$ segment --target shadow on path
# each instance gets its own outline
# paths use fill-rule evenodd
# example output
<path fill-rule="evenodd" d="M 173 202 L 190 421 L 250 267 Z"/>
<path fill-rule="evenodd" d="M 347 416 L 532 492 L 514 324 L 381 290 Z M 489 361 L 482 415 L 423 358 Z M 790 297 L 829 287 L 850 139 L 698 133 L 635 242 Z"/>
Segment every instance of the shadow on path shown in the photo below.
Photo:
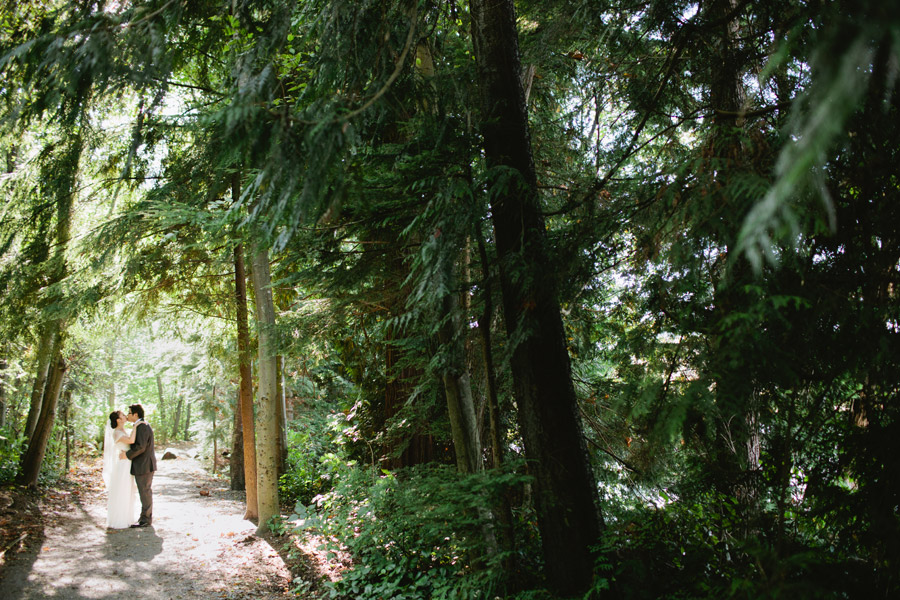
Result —
<path fill-rule="evenodd" d="M 276 551 L 265 541 L 254 536 L 255 525 L 242 519 L 244 508 L 242 501 L 230 499 L 224 483 L 211 479 L 192 458 L 161 461 L 153 483 L 154 499 L 154 520 L 152 528 L 106 530 L 105 525 L 105 495 L 84 503 L 75 502 L 46 525 L 44 539 L 33 556 L 23 556 L 5 567 L 0 582 L 0 596 L 3 600 L 140 598 L 146 600 L 181 598 L 215 598 L 239 600 L 246 598 L 283 598 L 290 585 L 290 574 Z M 200 496 L 200 489 L 210 490 L 210 496 Z"/>

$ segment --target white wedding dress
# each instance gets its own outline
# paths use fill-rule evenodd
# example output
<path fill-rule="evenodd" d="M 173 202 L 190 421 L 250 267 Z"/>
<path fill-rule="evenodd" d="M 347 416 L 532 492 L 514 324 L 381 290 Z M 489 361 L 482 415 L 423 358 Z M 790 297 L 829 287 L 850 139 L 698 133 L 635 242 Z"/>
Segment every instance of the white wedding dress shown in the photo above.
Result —
<path fill-rule="evenodd" d="M 126 528 L 135 522 L 135 510 L 136 486 L 134 478 L 130 472 L 132 461 L 127 459 L 119 459 L 119 451 L 126 451 L 130 449 L 130 445 L 119 440 L 129 435 L 117 429 L 112 431 L 112 448 L 105 450 L 104 479 L 108 490 L 107 515 L 107 527 L 117 529 Z"/>

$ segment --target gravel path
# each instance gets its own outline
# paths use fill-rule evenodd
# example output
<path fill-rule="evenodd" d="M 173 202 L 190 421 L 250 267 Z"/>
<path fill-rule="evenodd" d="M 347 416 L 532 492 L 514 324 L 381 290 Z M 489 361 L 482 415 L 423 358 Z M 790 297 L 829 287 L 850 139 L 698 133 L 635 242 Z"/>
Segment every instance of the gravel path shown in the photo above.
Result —
<path fill-rule="evenodd" d="M 109 530 L 105 528 L 106 494 L 92 494 L 69 502 L 64 509 L 49 517 L 41 547 L 35 554 L 20 556 L 3 568 L 0 595 L 3 600 L 139 598 L 143 600 L 185 600 L 197 598 L 242 599 L 269 599 L 290 597 L 291 575 L 278 553 L 268 542 L 255 536 L 255 525 L 242 519 L 243 503 L 238 494 L 227 490 L 227 482 L 214 480 L 192 458 L 158 461 L 159 469 L 154 478 L 154 526 L 142 529 Z M 209 496 L 200 495 L 208 489 Z"/>

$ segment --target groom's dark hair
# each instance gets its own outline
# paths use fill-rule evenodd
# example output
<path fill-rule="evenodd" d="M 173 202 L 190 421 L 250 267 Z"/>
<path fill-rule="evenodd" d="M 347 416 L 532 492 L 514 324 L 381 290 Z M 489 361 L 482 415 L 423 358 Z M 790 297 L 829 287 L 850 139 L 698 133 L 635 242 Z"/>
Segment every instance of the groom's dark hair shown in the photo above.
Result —
<path fill-rule="evenodd" d="M 135 414 L 141 419 L 145 418 L 144 417 L 144 410 L 140 404 L 136 404 L 129 407 L 130 413 Z"/>

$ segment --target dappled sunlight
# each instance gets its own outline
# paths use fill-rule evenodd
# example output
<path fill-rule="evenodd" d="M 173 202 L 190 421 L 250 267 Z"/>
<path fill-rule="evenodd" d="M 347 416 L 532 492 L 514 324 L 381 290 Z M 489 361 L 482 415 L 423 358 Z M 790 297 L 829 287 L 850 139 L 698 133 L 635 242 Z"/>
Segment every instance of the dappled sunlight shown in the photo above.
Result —
<path fill-rule="evenodd" d="M 280 596 L 290 582 L 290 574 L 282 559 L 269 543 L 255 535 L 256 525 L 243 519 L 244 505 L 240 493 L 229 491 L 226 481 L 211 478 L 192 458 L 183 457 L 159 462 L 153 483 L 154 499 L 154 517 L 152 526 L 138 529 L 105 529 L 106 494 L 99 494 L 93 501 L 74 504 L 47 533 L 47 537 L 30 569 L 24 564 L 21 573 L 7 569 L 0 584 L 0 595 L 4 600 L 39 598 L 85 598 L 98 599 L 130 597 L 167 600 L 173 597 L 267 598 Z"/>

